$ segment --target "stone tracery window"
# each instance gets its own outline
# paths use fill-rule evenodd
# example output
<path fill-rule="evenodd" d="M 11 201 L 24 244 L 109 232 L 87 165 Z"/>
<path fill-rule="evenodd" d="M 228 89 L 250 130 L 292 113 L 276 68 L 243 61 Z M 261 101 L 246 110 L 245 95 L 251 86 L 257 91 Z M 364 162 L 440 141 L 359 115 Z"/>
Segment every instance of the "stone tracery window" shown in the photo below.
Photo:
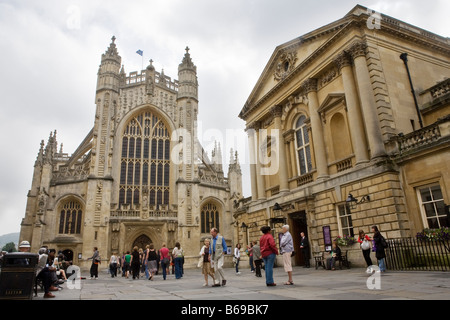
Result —
<path fill-rule="evenodd" d="M 307 126 L 305 122 L 307 116 L 301 115 L 297 121 L 294 128 L 295 132 L 296 146 L 297 160 L 300 176 L 309 173 L 312 169 L 311 152 L 309 135 Z"/>
<path fill-rule="evenodd" d="M 160 118 L 151 112 L 144 112 L 130 120 L 124 131 L 122 138 L 122 143 L 119 196 L 119 205 L 127 204 L 130 205 L 140 205 L 142 197 L 148 195 L 148 205 L 164 205 L 169 204 L 170 153 L 170 135 L 166 125 L 162 122 Z"/>
<path fill-rule="evenodd" d="M 60 212 L 60 216 L 59 231 L 60 234 L 81 234 L 82 214 L 82 206 L 77 200 L 71 200 L 64 203 Z"/>
<path fill-rule="evenodd" d="M 216 205 L 212 203 L 207 203 L 202 207 L 201 212 L 201 233 L 209 233 L 211 229 L 215 227 L 216 228 L 220 230 L 219 227 L 219 212 Z"/>

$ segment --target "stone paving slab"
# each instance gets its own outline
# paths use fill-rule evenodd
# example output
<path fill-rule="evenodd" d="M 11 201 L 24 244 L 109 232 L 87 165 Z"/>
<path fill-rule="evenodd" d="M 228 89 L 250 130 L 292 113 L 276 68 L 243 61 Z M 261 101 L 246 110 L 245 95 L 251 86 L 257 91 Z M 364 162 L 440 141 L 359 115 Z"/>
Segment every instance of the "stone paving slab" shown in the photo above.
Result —
<path fill-rule="evenodd" d="M 339 270 L 333 271 L 309 269 L 295 267 L 293 273 L 294 286 L 288 286 L 282 285 L 288 278 L 283 268 L 274 268 L 274 277 L 277 287 L 266 287 L 264 273 L 262 278 L 258 278 L 247 269 L 241 270 L 241 275 L 236 275 L 233 269 L 225 269 L 228 284 L 224 287 L 213 288 L 211 279 L 209 279 L 210 287 L 203 287 L 204 279 L 199 269 L 186 269 L 183 278 L 176 280 L 173 274 L 168 276 L 167 280 L 163 280 L 161 275 L 155 276 L 153 282 L 142 278 L 134 280 L 120 277 L 112 278 L 103 270 L 99 276 L 98 280 L 81 280 L 81 289 L 69 289 L 66 284 L 61 285 L 64 289 L 55 293 L 56 298 L 49 300 L 203 300 L 251 300 L 255 301 L 298 300 L 406 300 L 410 299 L 419 300 L 450 300 L 450 273 L 438 272 L 388 272 L 379 276 L 381 290 L 372 290 L 367 287 L 367 280 L 371 275 L 365 273 L 365 269 L 354 268 L 349 270 Z M 43 292 L 39 292 L 35 300 L 43 300 Z"/>

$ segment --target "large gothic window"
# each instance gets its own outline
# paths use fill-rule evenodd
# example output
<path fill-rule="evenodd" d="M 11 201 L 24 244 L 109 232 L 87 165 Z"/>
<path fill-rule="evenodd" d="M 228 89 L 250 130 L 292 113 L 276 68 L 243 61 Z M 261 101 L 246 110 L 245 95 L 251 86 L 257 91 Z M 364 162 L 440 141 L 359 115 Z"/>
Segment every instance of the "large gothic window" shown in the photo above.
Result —
<path fill-rule="evenodd" d="M 81 234 L 82 214 L 82 208 L 81 204 L 77 201 L 72 200 L 64 203 L 61 209 L 60 213 L 59 234 Z"/>
<path fill-rule="evenodd" d="M 130 120 L 124 131 L 122 140 L 121 164 L 119 198 L 119 205 L 127 204 L 132 205 L 139 205 L 144 196 L 148 198 L 148 205 L 153 206 L 164 205 L 169 204 L 169 183 L 170 161 L 170 135 L 168 130 L 164 123 L 154 114 L 150 112 L 144 112 Z"/>
<path fill-rule="evenodd" d="M 297 121 L 295 126 L 296 140 L 296 146 L 298 166 L 300 175 L 308 174 L 312 169 L 310 141 L 307 126 L 305 123 L 307 116 L 301 115 Z"/>
<path fill-rule="evenodd" d="M 219 212 L 216 205 L 212 203 L 207 203 L 202 207 L 201 214 L 201 233 L 209 233 L 211 229 L 215 227 L 215 228 L 219 229 Z"/>

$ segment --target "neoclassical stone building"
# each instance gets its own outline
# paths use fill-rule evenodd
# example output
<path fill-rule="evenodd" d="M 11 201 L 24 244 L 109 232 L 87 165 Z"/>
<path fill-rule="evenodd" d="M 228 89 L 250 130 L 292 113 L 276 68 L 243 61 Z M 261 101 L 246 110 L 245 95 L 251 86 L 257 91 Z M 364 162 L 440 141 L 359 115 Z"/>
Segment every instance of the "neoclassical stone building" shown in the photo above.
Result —
<path fill-rule="evenodd" d="M 234 218 L 248 227 L 239 234 L 239 242 L 260 239 L 259 225 L 270 224 L 277 234 L 282 223 L 289 223 L 298 249 L 300 232 L 304 232 L 309 236 L 312 252 L 323 252 L 337 236 L 356 235 L 360 229 L 371 235 L 370 227 L 376 224 L 387 238 L 409 237 L 426 228 L 448 226 L 448 215 L 444 206 L 450 203 L 450 92 L 449 88 L 450 68 L 450 40 L 446 38 L 357 5 L 343 18 L 277 47 L 239 115 L 247 124 L 251 165 L 251 197 L 241 201 Z M 350 247 L 349 258 L 353 263 L 363 265 L 362 255 L 358 246 Z M 346 202 L 350 194 L 358 200 L 358 204 Z M 302 255 L 296 255 L 296 264 L 304 264 Z"/>
<path fill-rule="evenodd" d="M 42 245 L 64 251 L 77 265 L 85 267 L 90 264 L 84 260 L 92 255 L 93 246 L 97 246 L 103 259 L 109 259 L 110 253 L 121 253 L 132 248 L 136 245 L 145 249 L 145 245 L 152 243 L 159 249 L 164 241 L 171 249 L 178 240 L 186 251 L 186 263 L 190 264 L 197 256 L 203 240 L 209 233 L 211 227 L 218 227 L 231 246 L 234 234 L 232 211 L 234 203 L 242 198 L 242 178 L 237 154 L 232 153 L 227 178 L 224 173 L 220 145 L 214 149 L 211 160 L 205 152 L 197 139 L 198 90 L 197 69 L 190 56 L 188 47 L 178 70 L 178 80 L 173 80 L 162 72 L 157 72 L 152 63 L 143 71 L 126 74 L 113 37 L 110 46 L 102 56 L 99 69 L 96 96 L 96 114 L 93 128 L 71 156 L 59 150 L 55 132 L 51 133 L 46 145 L 43 140 L 35 164 L 32 185 L 28 195 L 25 217 L 22 222 L 20 239 L 31 241 L 33 253 Z"/>

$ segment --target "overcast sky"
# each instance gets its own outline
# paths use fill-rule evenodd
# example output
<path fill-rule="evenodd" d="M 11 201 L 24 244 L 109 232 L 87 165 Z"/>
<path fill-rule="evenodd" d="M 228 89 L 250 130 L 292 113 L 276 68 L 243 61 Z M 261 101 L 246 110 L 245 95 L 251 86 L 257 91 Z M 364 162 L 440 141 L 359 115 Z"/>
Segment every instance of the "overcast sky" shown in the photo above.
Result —
<path fill-rule="evenodd" d="M 64 152 L 72 154 L 93 126 L 95 109 L 94 101 L 98 68 L 101 56 L 108 47 L 113 35 L 117 38 L 116 43 L 127 73 L 141 70 L 142 58 L 135 53 L 139 49 L 144 51 L 144 68 L 152 58 L 157 72 L 164 68 L 166 75 L 177 79 L 177 68 L 188 45 L 191 49 L 191 56 L 198 69 L 199 91 L 199 121 L 205 147 L 210 150 L 209 133 L 216 129 L 225 136 L 227 130 L 241 131 L 241 141 L 246 141 L 245 124 L 238 115 L 270 57 L 277 46 L 341 18 L 356 5 L 360 4 L 443 36 L 449 36 L 450 24 L 448 17 L 450 0 L 369 1 L 235 0 L 63 1 L 0 0 L 0 151 L 0 234 L 20 231 L 20 222 L 24 216 L 28 190 L 31 186 L 33 167 L 42 138 L 47 141 L 50 131 L 57 130 L 57 141 L 64 144 Z M 251 195 L 248 164 L 243 163 L 244 196 Z M 229 159 L 228 143 L 222 148 L 225 162 Z"/>

